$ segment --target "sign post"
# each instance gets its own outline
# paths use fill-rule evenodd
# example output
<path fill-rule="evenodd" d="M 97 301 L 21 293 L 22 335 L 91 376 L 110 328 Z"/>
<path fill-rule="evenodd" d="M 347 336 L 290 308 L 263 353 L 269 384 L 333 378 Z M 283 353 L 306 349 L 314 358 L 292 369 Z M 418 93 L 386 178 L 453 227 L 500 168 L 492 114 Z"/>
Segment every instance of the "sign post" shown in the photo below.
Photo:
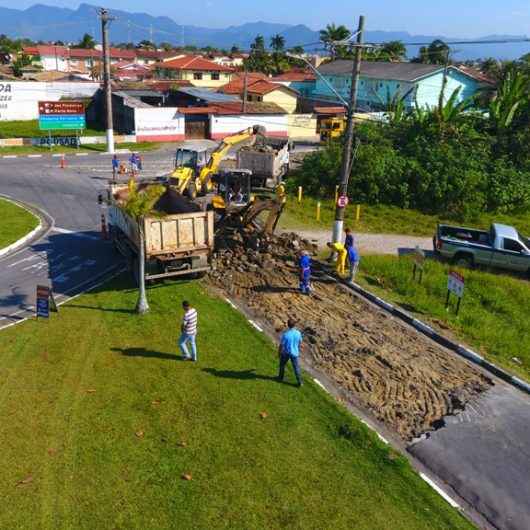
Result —
<path fill-rule="evenodd" d="M 460 314 L 459 313 L 462 297 L 463 299 L 465 283 L 464 278 L 460 273 L 454 271 L 450 271 L 448 277 L 448 288 L 445 307 L 447 311 L 449 309 L 450 295 L 452 292 L 458 299 L 456 310 L 456 315 Z"/>
<path fill-rule="evenodd" d="M 83 102 L 71 101 L 41 101 L 38 103 L 39 115 L 39 129 L 44 131 L 61 130 L 82 130 L 86 128 L 85 108 Z"/>
<path fill-rule="evenodd" d="M 418 246 L 416 246 L 414 253 L 413 279 L 416 280 L 416 274 L 418 271 L 418 282 L 421 284 L 423 276 L 425 259 L 426 259 L 424 251 Z"/>
<path fill-rule="evenodd" d="M 346 208 L 347 204 L 348 206 L 349 201 L 348 197 L 345 195 L 340 195 L 337 200 L 337 206 L 342 209 Z"/>
<path fill-rule="evenodd" d="M 50 311 L 54 312 L 58 312 L 57 306 L 56 304 L 50 287 L 42 285 L 37 285 L 36 292 L 36 316 L 43 318 L 49 318 Z"/>

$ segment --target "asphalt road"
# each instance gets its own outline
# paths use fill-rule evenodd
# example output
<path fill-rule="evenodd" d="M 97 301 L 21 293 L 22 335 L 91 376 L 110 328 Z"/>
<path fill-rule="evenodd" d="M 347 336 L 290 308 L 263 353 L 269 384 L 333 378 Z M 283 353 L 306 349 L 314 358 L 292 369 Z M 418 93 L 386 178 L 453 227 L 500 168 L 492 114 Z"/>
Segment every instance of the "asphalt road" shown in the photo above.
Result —
<path fill-rule="evenodd" d="M 41 208 L 53 217 L 51 229 L 46 236 L 13 255 L 0 259 L 0 329 L 33 314 L 36 284 L 50 284 L 59 301 L 99 282 L 112 270 L 120 266 L 120 261 L 108 242 L 100 237 L 100 212 L 96 195 L 104 189 L 110 175 L 110 157 L 95 154 L 81 157 L 71 156 L 66 169 L 59 169 L 59 159 L 50 157 L 6 159 L 0 160 L 0 193 Z M 457 416 L 446 419 L 445 425 L 422 440 L 408 447 L 408 451 L 428 468 L 452 491 L 489 522 L 492 527 L 519 530 L 530 529 L 530 401 L 530 397 L 497 380 L 494 388 Z M 167 175 L 172 166 L 172 151 L 144 154 L 144 177 Z"/>

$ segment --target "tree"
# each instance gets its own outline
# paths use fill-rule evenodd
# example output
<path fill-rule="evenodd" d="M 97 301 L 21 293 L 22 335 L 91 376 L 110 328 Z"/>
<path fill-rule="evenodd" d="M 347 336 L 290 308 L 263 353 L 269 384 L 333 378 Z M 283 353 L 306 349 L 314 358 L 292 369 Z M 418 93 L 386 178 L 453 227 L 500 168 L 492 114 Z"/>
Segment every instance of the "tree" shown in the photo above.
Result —
<path fill-rule="evenodd" d="M 305 52 L 303 46 L 295 46 L 287 50 L 291 53 L 297 55 L 303 55 Z"/>
<path fill-rule="evenodd" d="M 159 45 L 160 48 L 164 51 L 170 51 L 173 49 L 173 45 L 171 43 L 167 42 L 161 42 Z"/>
<path fill-rule="evenodd" d="M 143 40 L 138 43 L 137 48 L 139 49 L 152 50 L 156 50 L 156 46 L 155 45 L 152 41 L 148 40 Z"/>
<path fill-rule="evenodd" d="M 94 39 L 90 34 L 86 33 L 85 33 L 80 41 L 77 46 L 78 48 L 89 49 L 94 49 L 96 43 Z"/>
<path fill-rule="evenodd" d="M 253 43 L 251 43 L 250 48 L 251 48 L 251 52 L 256 53 L 264 53 L 265 51 L 265 40 L 263 36 L 261 35 L 257 35 Z"/>
<path fill-rule="evenodd" d="M 523 110 L 524 104 L 529 105 L 530 99 L 528 89 L 528 82 L 524 75 L 519 72 L 508 72 L 505 79 L 500 84 L 497 91 L 497 95 L 490 104 L 489 109 L 490 122 L 494 130 L 498 132 L 504 131 L 511 126 L 517 115 L 518 110 Z"/>
<path fill-rule="evenodd" d="M 240 53 L 240 50 L 238 46 L 234 45 L 233 45 L 230 50 L 230 54 L 236 54 Z"/>
<path fill-rule="evenodd" d="M 382 55 L 386 56 L 386 60 L 393 61 L 401 61 L 406 57 L 407 51 L 405 44 L 399 40 L 393 40 L 395 41 L 390 41 L 383 44 L 380 50 Z"/>
<path fill-rule="evenodd" d="M 270 38 L 270 45 L 274 52 L 280 53 L 284 51 L 285 43 L 285 39 L 282 35 L 278 34 L 275 35 Z"/>
<path fill-rule="evenodd" d="M 164 186 L 158 185 L 149 186 L 140 192 L 135 182 L 132 178 L 129 182 L 129 195 L 124 207 L 125 211 L 136 220 L 139 230 L 138 278 L 139 294 L 136 310 L 138 314 L 144 314 L 149 311 L 149 307 L 146 294 L 145 285 L 145 235 L 143 231 L 143 220 L 145 216 L 153 213 L 153 207 L 163 194 L 165 190 Z"/>
<path fill-rule="evenodd" d="M 320 31 L 320 39 L 324 46 L 328 51 L 333 59 L 339 56 L 344 56 L 345 47 L 336 45 L 335 43 L 343 41 L 347 39 L 351 36 L 351 32 L 343 25 L 336 26 L 334 23 L 326 25 L 326 28 Z"/>
<path fill-rule="evenodd" d="M 421 46 L 419 53 L 419 57 L 414 61 L 426 64 L 445 64 L 447 60 L 449 51 L 449 46 L 441 40 L 437 39 L 432 42 L 427 48 Z"/>
<path fill-rule="evenodd" d="M 29 56 L 25 54 L 20 54 L 17 58 L 12 65 L 13 73 L 15 77 L 21 77 L 23 73 L 22 70 L 23 68 L 32 64 L 34 60 Z"/>

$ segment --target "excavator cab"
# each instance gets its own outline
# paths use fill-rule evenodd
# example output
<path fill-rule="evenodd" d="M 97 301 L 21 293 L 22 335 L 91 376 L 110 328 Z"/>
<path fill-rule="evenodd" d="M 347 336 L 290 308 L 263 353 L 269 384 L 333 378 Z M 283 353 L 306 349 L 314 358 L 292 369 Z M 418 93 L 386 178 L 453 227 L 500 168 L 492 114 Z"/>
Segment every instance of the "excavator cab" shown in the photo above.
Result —
<path fill-rule="evenodd" d="M 176 150 L 175 161 L 175 167 L 170 179 L 170 183 L 177 188 L 178 192 L 182 194 L 187 193 L 193 200 L 197 195 L 198 191 L 196 178 L 200 173 L 203 167 L 207 165 L 209 156 L 207 150 L 195 150 L 180 148 Z"/>
<path fill-rule="evenodd" d="M 214 180 L 217 192 L 215 197 L 213 198 L 212 203 L 216 209 L 245 206 L 253 200 L 251 184 L 252 184 L 252 171 L 244 169 L 234 170 L 225 171 L 217 175 Z"/>

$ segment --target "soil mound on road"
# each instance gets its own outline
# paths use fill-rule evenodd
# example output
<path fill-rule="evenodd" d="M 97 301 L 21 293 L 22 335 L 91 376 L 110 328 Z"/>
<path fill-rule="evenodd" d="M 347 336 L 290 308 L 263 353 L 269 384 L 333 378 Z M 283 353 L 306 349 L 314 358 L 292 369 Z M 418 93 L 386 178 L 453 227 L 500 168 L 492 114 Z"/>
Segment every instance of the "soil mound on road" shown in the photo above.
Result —
<path fill-rule="evenodd" d="M 298 293 L 297 254 L 301 248 L 314 250 L 309 242 L 301 240 L 293 233 L 267 239 L 249 229 L 244 231 L 219 234 L 217 254 L 210 280 L 212 284 L 239 299 L 264 322 L 278 331 L 284 329 L 288 318 L 295 318 L 304 335 L 307 348 L 303 355 L 310 355 L 313 365 L 328 375 L 333 381 L 350 392 L 380 420 L 397 432 L 403 439 L 410 440 L 436 428 L 444 416 L 461 411 L 467 402 L 491 386 L 493 382 L 464 361 L 440 348 L 418 333 L 357 297 L 323 275 L 312 279 L 313 293 L 310 297 Z"/>

